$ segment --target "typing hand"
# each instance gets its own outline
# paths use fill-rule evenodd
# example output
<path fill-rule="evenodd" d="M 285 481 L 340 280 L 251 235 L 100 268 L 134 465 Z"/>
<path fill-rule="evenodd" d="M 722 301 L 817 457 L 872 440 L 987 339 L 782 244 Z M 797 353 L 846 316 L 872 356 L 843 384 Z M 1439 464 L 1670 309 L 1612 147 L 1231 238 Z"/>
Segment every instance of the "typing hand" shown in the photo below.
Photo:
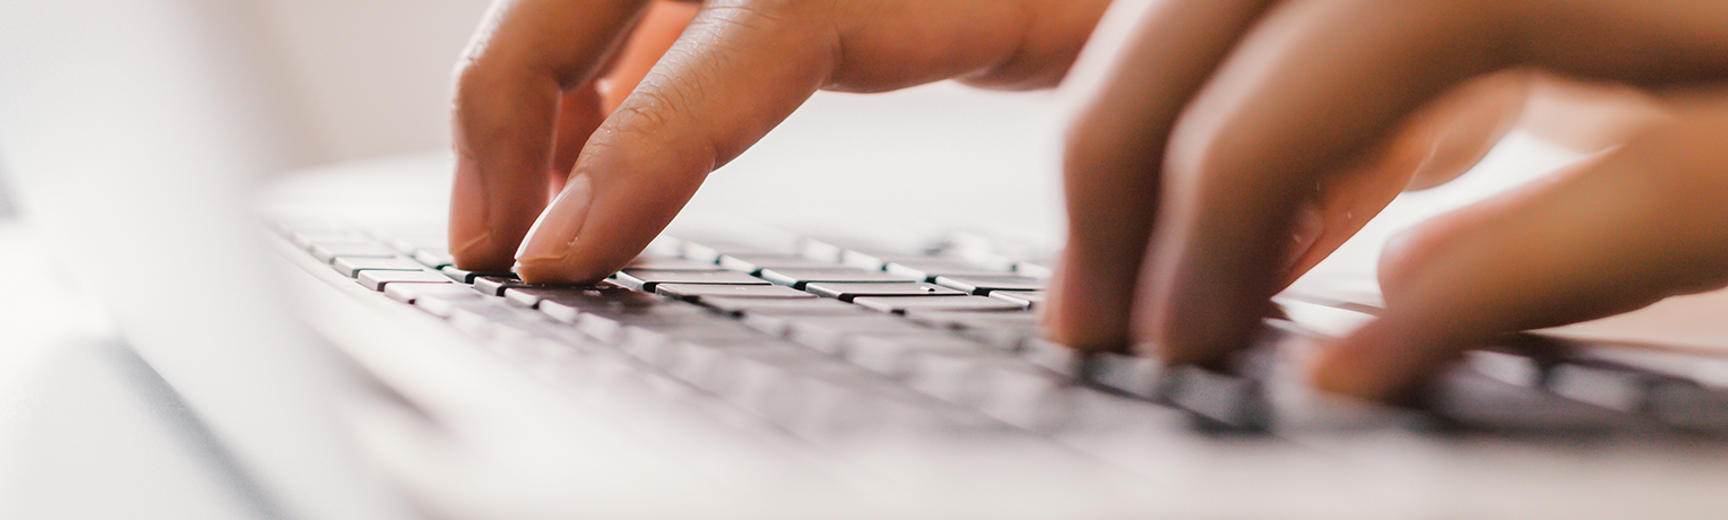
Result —
<path fill-rule="evenodd" d="M 696 5 L 624 0 L 502 0 L 495 5 L 460 68 L 455 106 L 455 145 L 459 161 L 451 210 L 450 244 L 459 267 L 497 271 L 515 266 L 525 281 L 546 283 L 590 281 L 604 277 L 629 261 L 675 216 L 709 172 L 740 154 L 819 89 L 881 91 L 954 77 L 979 85 L 1015 88 L 1051 85 L 1064 76 L 1109 0 L 712 0 Z"/>
<path fill-rule="evenodd" d="M 1717 2 L 1649 2 L 1633 0 L 1470 0 L 1441 2 L 1216 0 L 1205 2 L 1122 2 L 1100 34 L 1119 34 L 1119 46 L 1087 84 L 1098 90 L 1072 129 L 1066 168 L 1071 227 L 1049 317 L 1057 339 L 1086 348 L 1106 348 L 1141 337 L 1174 362 L 1211 362 L 1250 340 L 1274 293 L 1335 248 L 1401 190 L 1441 182 L 1472 165 L 1518 113 L 1543 119 L 1532 125 L 1576 142 L 1620 143 L 1548 178 L 1435 219 L 1387 247 L 1380 274 L 1388 306 L 1381 317 L 1334 345 L 1314 368 L 1314 379 L 1325 388 L 1377 399 L 1398 400 L 1463 350 L 1506 332 L 1557 325 L 1633 310 L 1668 296 L 1728 285 L 1728 92 L 1693 88 L 1728 77 L 1728 4 Z M 1614 109 L 1555 114 L 1554 102 L 1591 102 L 1612 98 Z"/>

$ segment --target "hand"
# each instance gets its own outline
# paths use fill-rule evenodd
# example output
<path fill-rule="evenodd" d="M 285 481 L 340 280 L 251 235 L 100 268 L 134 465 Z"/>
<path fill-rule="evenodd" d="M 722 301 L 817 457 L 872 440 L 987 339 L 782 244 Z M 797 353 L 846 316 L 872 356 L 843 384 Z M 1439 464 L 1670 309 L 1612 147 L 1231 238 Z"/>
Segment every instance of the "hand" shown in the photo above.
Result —
<path fill-rule="evenodd" d="M 1572 124 L 1606 123 L 1602 132 L 1568 132 L 1574 140 L 1621 144 L 1552 177 L 1433 220 L 1387 249 L 1380 272 L 1388 306 L 1378 319 L 1335 344 L 1314 367 L 1315 381 L 1324 388 L 1380 399 L 1399 399 L 1464 350 L 1506 332 L 1563 324 L 1636 309 L 1667 296 L 1728 284 L 1728 224 L 1728 94 L 1678 90 L 1728 75 L 1728 4 L 1713 2 L 1643 2 L 1632 0 L 1469 0 L 1438 2 L 1220 0 L 1209 2 L 1124 2 L 1107 23 L 1124 18 L 1121 47 L 1096 79 L 1097 93 L 1073 127 L 1066 166 L 1071 231 L 1049 317 L 1057 339 L 1085 348 L 1107 348 L 1145 338 L 1173 362 L 1214 362 L 1251 339 L 1274 293 L 1350 236 L 1402 188 L 1439 182 L 1472 164 L 1524 107 L 1586 101 L 1628 89 L 1582 86 L 1552 76 L 1638 85 L 1645 94 Z"/>
<path fill-rule="evenodd" d="M 450 247 L 459 267 L 484 270 L 515 269 L 527 281 L 541 283 L 596 281 L 627 263 L 673 218 L 709 172 L 740 154 L 817 90 L 880 91 L 951 78 L 988 86 L 1018 88 L 1051 85 L 1064 76 L 1109 0 L 711 0 L 699 6 L 614 0 L 505 0 L 495 5 L 459 72 L 454 125 L 458 165 L 451 208 Z"/>

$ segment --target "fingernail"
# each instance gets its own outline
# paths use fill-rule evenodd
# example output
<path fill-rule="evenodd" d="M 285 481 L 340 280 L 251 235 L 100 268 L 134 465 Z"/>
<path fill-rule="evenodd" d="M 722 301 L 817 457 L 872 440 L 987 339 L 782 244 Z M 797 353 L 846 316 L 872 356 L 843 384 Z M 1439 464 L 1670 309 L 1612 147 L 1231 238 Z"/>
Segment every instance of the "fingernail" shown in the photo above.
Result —
<path fill-rule="evenodd" d="M 1294 268 L 1296 263 L 1311 249 L 1323 233 L 1325 229 L 1324 217 L 1320 211 L 1312 205 L 1304 204 L 1295 217 L 1291 233 L 1289 248 L 1284 264 L 1285 271 Z"/>
<path fill-rule="evenodd" d="M 527 238 L 517 252 L 516 258 L 519 265 L 550 263 L 562 263 L 570 254 L 592 202 L 592 183 L 587 175 L 577 175 L 568 182 L 563 191 L 551 205 L 543 212 L 529 231 Z"/>

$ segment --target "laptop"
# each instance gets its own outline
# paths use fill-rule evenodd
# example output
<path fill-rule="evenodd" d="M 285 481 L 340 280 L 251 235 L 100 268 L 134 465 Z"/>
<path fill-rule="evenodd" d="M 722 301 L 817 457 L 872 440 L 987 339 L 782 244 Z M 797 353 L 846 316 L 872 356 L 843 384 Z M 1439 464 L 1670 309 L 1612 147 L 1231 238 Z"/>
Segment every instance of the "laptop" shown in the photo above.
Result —
<path fill-rule="evenodd" d="M 220 44 L 222 31 L 144 2 L 38 4 L 39 23 L 0 33 L 0 58 L 18 73 L 0 76 L 0 157 L 65 263 L 118 320 L 132 347 L 180 393 L 286 516 L 309 518 L 771 518 L 1510 517 L 1699 516 L 1715 510 L 1728 470 L 1716 461 L 1728 429 L 1722 360 L 1693 351 L 1636 351 L 1560 335 L 1525 335 L 1488 347 L 1443 376 L 1423 408 L 1392 408 L 1319 394 L 1300 385 L 1299 364 L 1319 339 L 1358 322 L 1375 310 L 1373 292 L 1358 279 L 1316 276 L 1283 297 L 1261 340 L 1229 371 L 1162 367 L 1153 360 L 1122 355 L 1080 356 L 1040 339 L 1036 324 L 1054 240 L 1019 225 L 967 229 L 1027 220 L 1023 206 L 914 184 L 894 187 L 905 198 L 851 215 L 739 215 L 752 201 L 810 195 L 720 180 L 632 265 L 593 287 L 525 286 L 507 273 L 468 273 L 450 266 L 438 219 L 450 160 L 437 153 L 339 165 L 265 184 L 273 153 L 263 110 L 242 94 L 257 86 Z M 113 78 L 125 78 L 126 96 L 115 96 Z M 871 202 L 853 193 L 845 207 Z"/>

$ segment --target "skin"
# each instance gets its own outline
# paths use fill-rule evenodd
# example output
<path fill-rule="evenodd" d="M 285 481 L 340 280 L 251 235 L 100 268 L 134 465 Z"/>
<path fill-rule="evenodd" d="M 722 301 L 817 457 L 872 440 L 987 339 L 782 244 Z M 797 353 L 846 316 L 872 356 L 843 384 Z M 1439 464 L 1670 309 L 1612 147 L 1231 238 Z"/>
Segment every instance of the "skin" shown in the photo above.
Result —
<path fill-rule="evenodd" d="M 1380 270 L 1388 306 L 1378 319 L 1329 348 L 1312 371 L 1322 388 L 1378 399 L 1397 400 L 1467 348 L 1507 332 L 1556 325 L 1633 310 L 1663 298 L 1728 285 L 1728 166 L 1728 90 L 1711 90 L 1728 71 L 1727 3 L 1618 0 L 1458 0 L 1434 3 L 1355 0 L 1041 0 L 713 0 L 698 4 L 608 0 L 515 0 L 496 3 L 459 69 L 454 121 L 458 167 L 451 212 L 451 251 L 464 269 L 515 269 L 531 283 L 576 283 L 598 279 L 626 263 L 667 224 L 709 172 L 738 155 L 819 89 L 876 92 L 950 78 L 999 89 L 1051 87 L 1076 70 L 1063 86 L 1084 101 L 1070 128 L 1064 167 L 1070 229 L 1047 314 L 1052 337 L 1076 348 L 1098 350 L 1150 343 L 1170 362 L 1211 363 L 1247 343 L 1276 292 L 1338 247 L 1401 191 L 1441 184 L 1469 169 L 1514 125 L 1594 154 L 1551 177 L 1432 220 L 1386 248 Z"/>

